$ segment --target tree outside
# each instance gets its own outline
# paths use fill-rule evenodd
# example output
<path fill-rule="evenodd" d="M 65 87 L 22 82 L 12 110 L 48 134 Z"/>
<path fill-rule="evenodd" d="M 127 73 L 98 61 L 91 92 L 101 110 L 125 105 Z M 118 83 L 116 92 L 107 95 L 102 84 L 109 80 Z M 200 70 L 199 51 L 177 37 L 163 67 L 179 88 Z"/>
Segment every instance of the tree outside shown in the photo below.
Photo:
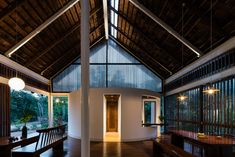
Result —
<path fill-rule="evenodd" d="M 53 125 L 56 126 L 66 124 L 68 123 L 68 97 L 64 96 L 53 96 Z"/>
<path fill-rule="evenodd" d="M 39 94 L 28 91 L 23 90 L 19 91 L 11 90 L 10 113 L 11 112 L 10 116 L 11 120 L 11 130 L 12 134 L 14 134 L 21 131 L 22 126 L 26 124 L 26 125 L 30 131 L 29 132 L 35 131 L 36 129 L 49 127 L 48 126 L 48 97 L 41 94 Z"/>

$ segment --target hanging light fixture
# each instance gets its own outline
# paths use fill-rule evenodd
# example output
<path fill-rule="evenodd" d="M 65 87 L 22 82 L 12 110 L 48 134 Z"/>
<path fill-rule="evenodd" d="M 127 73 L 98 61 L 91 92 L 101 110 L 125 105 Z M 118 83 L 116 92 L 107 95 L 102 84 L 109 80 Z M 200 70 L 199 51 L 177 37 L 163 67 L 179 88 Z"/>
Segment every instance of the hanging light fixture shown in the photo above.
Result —
<path fill-rule="evenodd" d="M 8 84 L 10 87 L 10 88 L 18 91 L 24 89 L 25 85 L 25 83 L 22 79 L 17 77 L 17 70 L 16 72 L 16 77 L 13 77 L 9 79 Z M 16 43 L 17 41 L 17 27 L 15 31 L 16 33 Z M 16 25 L 17 19 L 16 21 L 17 16 L 17 12 L 16 14 L 15 23 Z M 16 63 L 17 61 L 17 55 L 16 57 Z M 16 8 L 15 11 L 16 13 Z"/>
<path fill-rule="evenodd" d="M 212 75 L 211 78 L 210 84 L 209 84 L 207 89 L 203 90 L 203 93 L 210 94 L 210 95 L 215 94 L 215 93 L 220 91 L 220 90 L 213 87 L 212 84 Z M 212 9 L 213 7 L 212 0 L 210 1 L 211 3 L 211 7 L 210 5 L 211 9 L 210 22 L 211 31 L 210 34 L 210 51 L 212 51 L 212 41 L 213 43 L 212 34 L 213 36 L 212 32 L 213 34 L 212 25 Z M 212 71 L 212 64 L 211 66 L 211 73 Z"/>
<path fill-rule="evenodd" d="M 215 88 L 211 86 L 209 86 L 208 89 L 202 91 L 204 92 L 202 93 L 206 93 L 211 95 L 215 93 L 220 91 L 220 90 Z"/>
<path fill-rule="evenodd" d="M 8 82 L 8 84 L 10 87 L 11 88 L 18 91 L 24 89 L 25 85 L 24 81 L 20 78 L 16 77 L 12 77 L 14 78 L 10 78 Z"/>
<path fill-rule="evenodd" d="M 184 34 L 183 30 L 184 20 L 183 15 L 184 17 L 184 11 L 185 3 L 182 3 L 182 13 L 181 11 L 182 17 L 182 18 L 181 22 L 182 20 L 181 24 L 182 38 L 183 36 L 183 32 Z M 179 101 L 185 101 L 188 97 L 184 95 L 180 95 L 178 98 Z M 183 58 L 184 46 L 185 45 L 181 44 L 182 56 L 181 55 L 182 59 L 181 57 L 182 63 L 182 68 L 183 66 Z M 181 87 L 183 85 L 183 81 L 181 79 Z"/>
<path fill-rule="evenodd" d="M 181 101 L 185 101 L 188 97 L 184 95 L 181 95 L 177 98 Z"/>

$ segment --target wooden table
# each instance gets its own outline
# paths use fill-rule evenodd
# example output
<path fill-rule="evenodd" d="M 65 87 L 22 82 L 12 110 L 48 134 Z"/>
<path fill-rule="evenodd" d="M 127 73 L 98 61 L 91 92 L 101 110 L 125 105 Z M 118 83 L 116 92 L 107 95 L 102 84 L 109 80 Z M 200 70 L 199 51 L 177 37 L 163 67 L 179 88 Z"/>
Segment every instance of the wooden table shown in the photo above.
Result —
<path fill-rule="evenodd" d="M 171 130 L 172 135 L 171 140 L 172 144 L 173 144 L 183 149 L 184 145 L 184 141 L 186 140 L 201 146 L 204 148 L 205 154 L 206 157 L 232 157 L 233 155 L 233 146 L 235 146 L 235 139 L 224 137 L 219 138 L 216 136 L 208 135 L 204 135 L 207 137 L 203 138 L 198 138 L 197 133 L 189 131 L 181 130 Z"/>
<path fill-rule="evenodd" d="M 38 140 L 39 136 L 39 134 L 37 133 L 31 133 L 33 134 L 29 134 L 27 138 L 21 139 L 20 140 L 20 136 L 19 138 L 18 136 L 19 140 L 13 142 L 9 142 L 9 137 L 0 137 L 0 151 L 1 157 L 11 157 L 11 149 L 18 146 L 21 146 L 36 142 Z"/>

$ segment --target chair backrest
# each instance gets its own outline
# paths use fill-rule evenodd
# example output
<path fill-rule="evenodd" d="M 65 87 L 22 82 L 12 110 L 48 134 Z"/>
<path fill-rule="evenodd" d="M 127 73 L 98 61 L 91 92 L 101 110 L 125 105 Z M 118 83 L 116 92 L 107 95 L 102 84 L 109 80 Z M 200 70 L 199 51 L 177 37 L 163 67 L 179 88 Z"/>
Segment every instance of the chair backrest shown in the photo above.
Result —
<path fill-rule="evenodd" d="M 39 134 L 39 139 L 36 144 L 35 150 L 39 148 L 41 148 L 53 143 L 54 142 L 63 138 L 64 137 L 66 125 L 61 125 L 59 126 L 53 127 L 44 129 L 36 130 Z"/>

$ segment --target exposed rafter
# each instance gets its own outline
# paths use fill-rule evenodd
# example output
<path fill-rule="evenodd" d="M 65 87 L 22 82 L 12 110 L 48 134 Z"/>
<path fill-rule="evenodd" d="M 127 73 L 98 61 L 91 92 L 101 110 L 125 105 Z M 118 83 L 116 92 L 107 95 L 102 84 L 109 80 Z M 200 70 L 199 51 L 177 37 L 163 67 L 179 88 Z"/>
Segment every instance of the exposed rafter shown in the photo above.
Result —
<path fill-rule="evenodd" d="M 70 29 L 63 35 L 53 43 L 44 50 L 44 51 L 37 54 L 36 53 L 35 57 L 29 62 L 24 66 L 28 67 L 32 64 L 37 60 L 47 53 L 51 50 L 57 45 L 60 43 L 70 35 L 74 32 L 80 28 L 80 24 L 76 23 L 75 26 Z M 91 12 L 90 17 L 94 16 L 101 8 L 97 8 L 99 9 L 95 9 Z M 98 26 L 99 27 L 102 25 Z M 97 29 L 96 27 L 95 30 Z"/>
<path fill-rule="evenodd" d="M 28 1 L 26 0 L 16 0 L 12 2 L 11 1 L 11 5 L 10 3 L 7 8 L 3 8 L 5 9 L 1 11 L 0 16 L 0 21 L 1 21 L 6 17 L 7 17 L 15 11 L 17 5 L 17 7 L 19 7 L 26 2 Z"/>
<path fill-rule="evenodd" d="M 75 46 L 79 44 L 76 44 L 80 41 L 76 41 L 75 44 L 73 44 L 69 50 L 66 50 L 66 51 L 62 56 L 57 59 L 51 64 L 45 68 L 45 69 L 40 72 L 41 75 L 44 75 L 42 74 L 54 65 L 60 60 L 66 56 L 68 53 L 69 55 L 69 51 L 70 52 L 75 48 L 73 47 L 77 47 Z M 91 34 L 97 30 L 97 29 L 101 28 L 104 24 L 102 22 L 102 24 L 92 30 L 91 30 L 90 34 Z M 93 46 L 92 44 L 91 47 Z"/>
<path fill-rule="evenodd" d="M 133 53 L 131 48 L 121 43 L 116 39 L 112 36 L 110 34 L 110 39 L 111 39 L 120 46 L 126 51 L 136 58 L 145 66 L 151 71 L 162 79 L 164 79 L 164 77 L 157 73 L 156 70 L 155 70 L 150 66 L 143 61 L 143 59 L 142 59 Z"/>
<path fill-rule="evenodd" d="M 103 7 L 104 21 L 105 35 L 106 40 L 108 40 L 109 35 L 108 24 L 108 13 L 107 0 L 103 0 Z"/>
<path fill-rule="evenodd" d="M 65 56 L 66 56 L 71 53 L 79 46 L 80 49 L 80 47 L 77 43 L 75 44 L 68 50 L 66 50 L 66 52 L 58 58 L 51 64 L 45 68 L 45 69 L 40 72 L 41 75 L 43 75 L 45 71 L 46 71 L 56 64 L 57 63 L 59 63 L 57 62 L 65 58 Z"/>
<path fill-rule="evenodd" d="M 172 54 L 167 51 L 166 50 L 160 43 L 160 41 L 156 41 L 155 39 L 151 39 L 151 37 L 150 37 L 145 33 L 141 30 L 142 29 L 138 27 L 138 24 L 134 23 L 127 19 L 127 17 L 122 13 L 116 10 L 114 9 L 116 8 L 110 7 L 111 10 L 124 20 L 131 26 L 133 27 L 133 29 L 146 39 L 154 46 L 155 46 L 162 51 L 163 54 L 166 55 L 172 60 L 178 64 L 181 64 Z"/>
<path fill-rule="evenodd" d="M 60 73 L 65 69 L 71 64 L 77 60 L 80 56 L 81 55 L 78 55 L 74 56 L 72 60 L 67 63 L 69 64 L 67 64 L 61 69 L 54 74 L 53 75 L 50 79 L 51 80 L 52 79 Z M 97 44 L 102 40 L 103 40 L 104 36 L 103 36 L 99 38 L 95 41 L 93 41 L 95 42 L 91 44 L 90 47 L 91 48 Z"/>
<path fill-rule="evenodd" d="M 111 27 L 112 27 L 118 31 L 120 33 L 131 42 L 137 47 L 142 50 L 144 51 L 142 52 L 146 52 L 146 51 L 144 47 L 140 47 L 140 45 L 135 42 L 131 39 L 121 30 L 112 24 L 110 22 Z M 152 60 L 159 65 L 165 70 L 170 73 L 171 76 L 172 74 L 172 72 L 158 61 L 147 53 L 144 54 L 147 56 Z"/>
<path fill-rule="evenodd" d="M 11 57 L 12 54 L 20 48 L 34 37 L 49 25 L 59 17 L 72 7 L 80 0 L 71 0 L 70 2 L 66 4 L 66 5 L 53 15 L 44 22 L 33 31 L 25 37 L 15 45 L 6 52 L 5 53 L 6 56 Z"/>
<path fill-rule="evenodd" d="M 186 46 L 191 50 L 199 57 L 203 54 L 199 49 L 194 46 L 187 40 L 179 34 L 172 28 L 163 21 L 153 13 L 149 10 L 143 5 L 141 4 L 136 0 L 130 0 L 130 2 L 144 13 L 149 17 L 163 28 L 169 33 L 172 35 Z"/>

